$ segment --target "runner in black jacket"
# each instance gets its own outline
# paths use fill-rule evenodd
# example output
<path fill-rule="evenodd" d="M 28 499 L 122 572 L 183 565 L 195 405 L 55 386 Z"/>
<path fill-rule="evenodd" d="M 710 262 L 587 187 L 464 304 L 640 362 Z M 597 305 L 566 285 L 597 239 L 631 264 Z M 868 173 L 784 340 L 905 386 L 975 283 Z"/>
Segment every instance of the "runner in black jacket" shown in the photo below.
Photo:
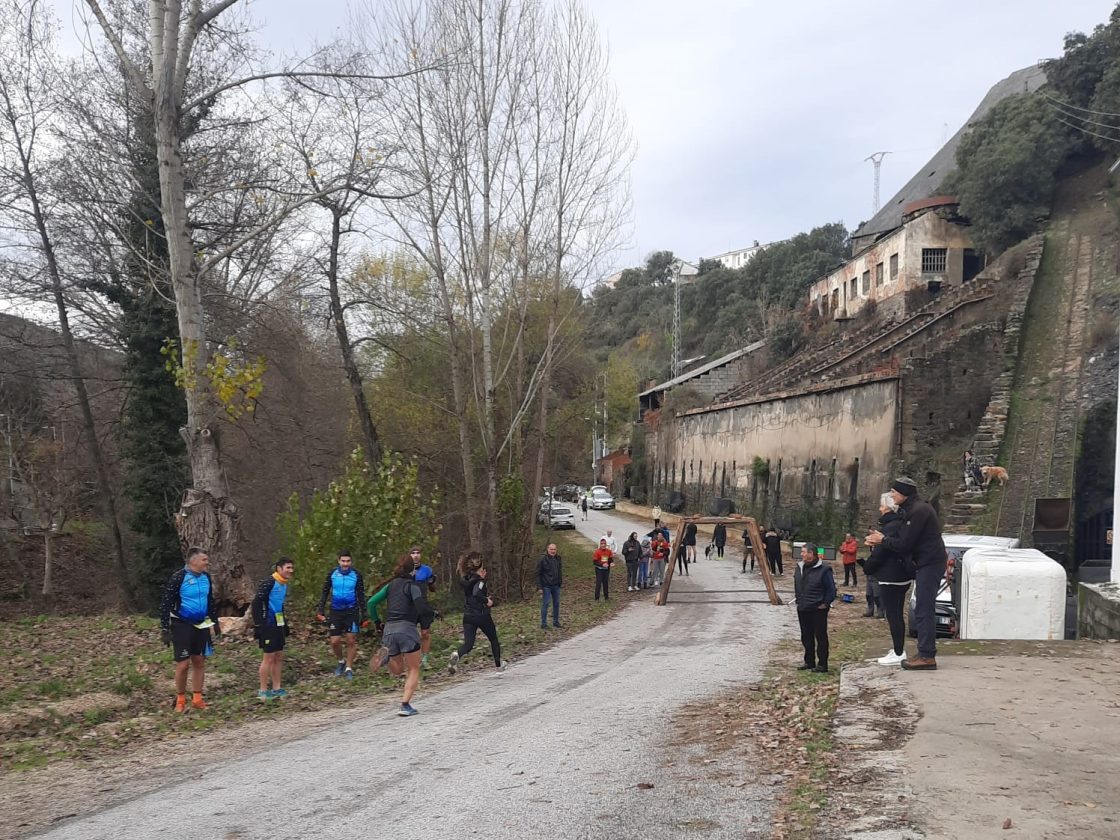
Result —
<path fill-rule="evenodd" d="M 501 659 L 501 650 L 497 632 L 491 614 L 493 603 L 486 586 L 487 570 L 483 564 L 481 553 L 471 552 L 460 557 L 458 567 L 465 598 L 463 619 L 464 643 L 451 655 L 448 668 L 449 672 L 455 673 L 459 660 L 472 650 L 479 630 L 485 634 L 490 643 L 495 666 L 501 671 L 505 666 Z"/>
<path fill-rule="evenodd" d="M 393 675 L 407 674 L 398 716 L 414 716 L 418 711 L 410 705 L 410 701 L 419 683 L 421 662 L 421 639 L 417 625 L 429 623 L 436 613 L 426 600 L 425 586 L 414 580 L 415 564 L 407 553 L 399 557 L 390 582 L 386 602 L 385 625 L 381 646 L 371 662 L 371 672 L 386 664 Z"/>

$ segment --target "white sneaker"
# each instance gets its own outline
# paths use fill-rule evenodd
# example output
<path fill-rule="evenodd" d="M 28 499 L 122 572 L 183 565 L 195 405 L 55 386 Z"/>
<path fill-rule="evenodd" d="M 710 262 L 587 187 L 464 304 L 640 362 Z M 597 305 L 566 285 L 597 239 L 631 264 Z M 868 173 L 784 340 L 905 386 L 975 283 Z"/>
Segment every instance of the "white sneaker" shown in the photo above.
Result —
<path fill-rule="evenodd" d="M 896 654 L 893 649 L 888 651 L 886 655 L 876 660 L 878 664 L 888 666 L 897 665 L 907 658 L 905 654 L 906 653 Z"/>

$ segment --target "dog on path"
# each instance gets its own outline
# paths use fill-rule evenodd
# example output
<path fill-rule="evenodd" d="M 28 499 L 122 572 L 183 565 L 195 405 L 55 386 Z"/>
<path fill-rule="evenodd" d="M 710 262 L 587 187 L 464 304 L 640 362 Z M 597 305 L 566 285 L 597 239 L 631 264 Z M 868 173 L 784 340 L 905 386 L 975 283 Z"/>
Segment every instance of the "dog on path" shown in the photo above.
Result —
<path fill-rule="evenodd" d="M 987 488 L 991 483 L 993 479 L 998 479 L 1002 487 L 1009 478 L 1008 472 L 1005 467 L 995 466 L 982 466 L 981 471 L 984 481 L 984 487 Z"/>

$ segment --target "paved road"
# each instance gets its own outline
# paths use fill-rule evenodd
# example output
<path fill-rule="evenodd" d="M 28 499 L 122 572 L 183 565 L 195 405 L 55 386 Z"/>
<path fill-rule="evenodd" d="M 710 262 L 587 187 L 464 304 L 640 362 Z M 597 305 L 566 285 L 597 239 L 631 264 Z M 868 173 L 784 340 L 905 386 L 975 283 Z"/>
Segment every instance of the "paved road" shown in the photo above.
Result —
<path fill-rule="evenodd" d="M 735 560 L 699 562 L 689 578 L 681 578 L 668 607 L 654 607 L 651 593 L 626 594 L 624 575 L 615 570 L 616 596 L 634 602 L 615 619 L 512 666 L 507 672 L 484 674 L 437 693 L 420 692 L 415 702 L 421 713 L 410 720 L 395 717 L 396 698 L 372 701 L 368 715 L 342 721 L 333 729 L 265 749 L 103 811 L 66 822 L 42 836 L 64 840 L 140 840 L 180 836 L 234 840 L 393 835 L 413 840 L 483 836 L 490 840 L 614 838 L 677 838 L 697 831 L 707 838 L 768 838 L 772 787 L 759 784 L 750 762 L 728 755 L 708 757 L 671 718 L 683 707 L 759 678 L 769 643 L 792 630 L 790 610 L 742 601 L 764 596 L 742 592 L 744 579 Z M 597 513 L 579 528 L 594 539 L 610 524 L 620 543 L 635 525 L 613 514 Z M 568 557 L 565 564 L 591 561 Z"/>

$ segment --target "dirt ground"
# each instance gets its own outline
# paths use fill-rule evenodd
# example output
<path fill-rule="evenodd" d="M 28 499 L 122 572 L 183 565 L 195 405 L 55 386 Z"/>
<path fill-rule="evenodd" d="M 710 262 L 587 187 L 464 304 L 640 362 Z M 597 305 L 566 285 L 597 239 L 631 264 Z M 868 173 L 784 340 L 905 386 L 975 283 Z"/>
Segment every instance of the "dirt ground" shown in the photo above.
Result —
<path fill-rule="evenodd" d="M 822 836 L 853 838 L 1027 838 L 1039 840 L 1120 836 L 1120 644 L 1081 641 L 1077 642 L 957 642 L 941 645 L 937 673 L 908 673 L 871 664 L 852 666 L 844 671 L 836 730 L 839 764 L 863 781 L 854 797 L 833 797 Z"/>

